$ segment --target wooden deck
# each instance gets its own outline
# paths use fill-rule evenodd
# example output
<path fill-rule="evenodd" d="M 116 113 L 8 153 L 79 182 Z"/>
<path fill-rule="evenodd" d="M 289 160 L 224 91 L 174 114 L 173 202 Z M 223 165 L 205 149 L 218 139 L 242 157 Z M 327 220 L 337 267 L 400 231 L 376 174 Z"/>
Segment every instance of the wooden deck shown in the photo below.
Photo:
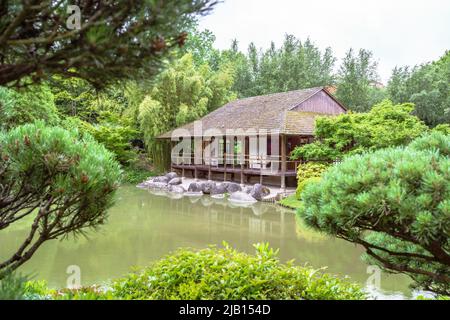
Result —
<path fill-rule="evenodd" d="M 244 175 L 259 176 L 277 176 L 282 177 L 282 171 L 280 170 L 272 172 L 268 169 L 263 170 L 259 169 L 251 168 L 245 168 L 247 167 L 242 168 L 239 166 L 233 166 L 229 165 L 225 166 L 221 165 L 222 166 L 197 165 L 177 164 L 173 164 L 170 166 L 174 169 L 183 170 L 189 170 L 196 171 L 194 170 L 205 172 L 222 173 L 239 174 L 243 173 Z M 284 174 L 287 177 L 292 176 L 296 177 L 296 170 L 286 170 Z"/>

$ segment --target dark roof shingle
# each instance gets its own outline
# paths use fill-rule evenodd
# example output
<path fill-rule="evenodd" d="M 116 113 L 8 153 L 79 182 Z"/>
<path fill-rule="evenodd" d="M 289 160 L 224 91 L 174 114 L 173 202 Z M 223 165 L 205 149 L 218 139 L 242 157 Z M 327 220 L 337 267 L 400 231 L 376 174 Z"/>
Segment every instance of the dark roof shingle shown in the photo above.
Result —
<path fill-rule="evenodd" d="M 288 111 L 314 95 L 324 89 L 321 87 L 312 88 L 239 99 L 231 102 L 206 115 L 200 119 L 203 131 L 210 129 L 218 129 L 225 134 L 227 129 L 237 130 L 238 129 L 246 130 L 253 129 L 258 130 L 265 129 L 269 131 L 277 130 L 281 133 L 290 134 L 298 134 L 313 135 L 315 113 L 308 112 Z M 157 137 L 163 139 L 174 137 L 186 136 L 181 131 L 175 132 L 172 130 Z M 176 129 L 186 129 L 190 136 L 194 136 L 194 121 Z"/>

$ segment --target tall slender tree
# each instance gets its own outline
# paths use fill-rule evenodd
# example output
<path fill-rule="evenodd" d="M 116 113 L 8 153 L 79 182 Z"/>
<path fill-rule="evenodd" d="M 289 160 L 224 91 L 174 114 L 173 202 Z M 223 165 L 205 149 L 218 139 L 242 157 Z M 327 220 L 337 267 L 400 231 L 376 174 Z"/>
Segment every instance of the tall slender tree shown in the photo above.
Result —
<path fill-rule="evenodd" d="M 360 111 L 365 111 L 369 110 L 373 101 L 371 101 L 371 94 L 375 83 L 378 81 L 379 77 L 377 73 L 377 62 L 374 61 L 372 52 L 361 48 L 356 55 L 353 49 L 349 49 L 346 54 L 343 60 L 338 73 L 337 90 L 336 94 L 339 100 L 351 110 Z"/>

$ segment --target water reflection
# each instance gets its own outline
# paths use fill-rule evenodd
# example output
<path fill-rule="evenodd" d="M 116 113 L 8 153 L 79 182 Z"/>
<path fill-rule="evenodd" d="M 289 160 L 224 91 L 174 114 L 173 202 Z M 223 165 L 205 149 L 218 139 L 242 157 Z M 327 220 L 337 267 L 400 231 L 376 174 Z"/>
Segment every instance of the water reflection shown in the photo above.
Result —
<path fill-rule="evenodd" d="M 66 270 L 69 265 L 80 265 L 83 285 L 102 282 L 112 278 L 121 276 L 130 270 L 131 266 L 147 264 L 180 247 L 203 248 L 211 244 L 221 245 L 224 240 L 241 251 L 254 252 L 253 244 L 262 241 L 269 242 L 273 248 L 280 248 L 280 258 L 284 261 L 295 259 L 297 264 L 307 264 L 317 268 L 327 266 L 329 272 L 343 276 L 348 274 L 354 281 L 365 283 L 368 276 L 365 265 L 360 259 L 361 250 L 353 245 L 337 239 L 327 237 L 310 230 L 297 221 L 295 215 L 290 211 L 279 206 L 259 202 L 247 207 L 234 205 L 224 199 L 216 199 L 208 196 L 180 197 L 162 192 L 151 192 L 124 185 L 119 191 L 119 196 L 115 205 L 110 211 L 109 222 L 97 233 L 90 233 L 90 239 L 83 238 L 67 241 L 53 241 L 48 243 L 23 267 L 22 272 L 36 273 L 38 279 L 47 279 L 52 287 L 65 287 L 67 277 Z M 0 257 L 4 258 L 13 251 L 24 237 L 27 225 L 23 223 L 12 230 L 2 231 L 0 235 Z M 381 282 L 382 289 L 388 292 L 399 292 L 408 293 L 406 277 L 383 274 Z"/>

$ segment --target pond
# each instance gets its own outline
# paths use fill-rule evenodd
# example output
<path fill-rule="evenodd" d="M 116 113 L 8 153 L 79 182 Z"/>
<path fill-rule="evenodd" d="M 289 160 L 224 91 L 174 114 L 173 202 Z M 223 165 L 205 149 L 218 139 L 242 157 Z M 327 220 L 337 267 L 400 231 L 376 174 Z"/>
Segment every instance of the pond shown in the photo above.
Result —
<path fill-rule="evenodd" d="M 80 268 L 82 285 L 101 284 L 125 274 L 134 266 L 143 266 L 181 247 L 204 248 L 211 244 L 221 245 L 223 241 L 240 250 L 253 253 L 254 249 L 252 245 L 259 242 L 269 242 L 272 247 L 279 248 L 279 256 L 282 261 L 294 259 L 297 264 L 302 265 L 306 264 L 316 268 L 327 267 L 327 272 L 342 276 L 349 275 L 351 279 L 364 285 L 371 274 L 360 257 L 362 249 L 342 240 L 326 237 L 297 224 L 294 212 L 273 204 L 257 203 L 249 207 L 233 207 L 225 200 L 215 200 L 208 196 L 197 198 L 184 197 L 180 199 L 172 199 L 166 196 L 154 194 L 130 185 L 125 185 L 119 189 L 116 204 L 111 208 L 108 221 L 98 232 L 90 231 L 87 238 L 81 237 L 74 239 L 49 241 L 22 267 L 21 272 L 33 276 L 33 279 L 46 279 L 50 287 L 66 287 L 68 266 L 76 266 Z M 409 281 L 406 276 L 383 274 L 381 276 L 381 292 L 376 293 L 381 297 L 397 297 L 411 294 L 408 288 Z M 27 223 L 23 223 L 0 233 L 0 258 L 4 258 L 19 245 L 27 230 Z"/>

